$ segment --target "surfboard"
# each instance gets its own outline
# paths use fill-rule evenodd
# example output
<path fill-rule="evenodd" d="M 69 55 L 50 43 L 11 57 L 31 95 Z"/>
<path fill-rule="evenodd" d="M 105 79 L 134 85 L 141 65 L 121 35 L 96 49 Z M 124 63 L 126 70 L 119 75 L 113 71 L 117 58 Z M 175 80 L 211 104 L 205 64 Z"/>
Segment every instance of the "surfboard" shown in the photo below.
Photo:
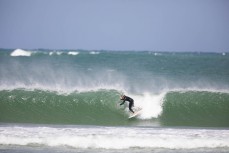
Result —
<path fill-rule="evenodd" d="M 137 116 L 141 113 L 142 109 L 141 109 L 137 111 L 133 114 L 129 116 L 129 119 L 133 118 Z"/>

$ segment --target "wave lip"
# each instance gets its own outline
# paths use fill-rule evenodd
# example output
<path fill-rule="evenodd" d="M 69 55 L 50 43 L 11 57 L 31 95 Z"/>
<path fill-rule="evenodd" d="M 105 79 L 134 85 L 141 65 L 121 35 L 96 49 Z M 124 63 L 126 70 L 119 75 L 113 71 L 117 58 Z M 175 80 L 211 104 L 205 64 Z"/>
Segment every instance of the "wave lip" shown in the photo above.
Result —
<path fill-rule="evenodd" d="M 32 53 L 30 51 L 26 51 L 21 49 L 17 49 L 15 50 L 9 55 L 14 56 L 31 56 Z"/>

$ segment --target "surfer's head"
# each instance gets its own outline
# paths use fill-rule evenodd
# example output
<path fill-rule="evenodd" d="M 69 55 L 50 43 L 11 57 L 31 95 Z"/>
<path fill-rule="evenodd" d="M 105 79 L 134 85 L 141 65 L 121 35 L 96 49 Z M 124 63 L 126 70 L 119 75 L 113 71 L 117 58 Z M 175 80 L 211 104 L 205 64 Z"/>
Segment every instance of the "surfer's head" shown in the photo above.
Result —
<path fill-rule="evenodd" d="M 126 97 L 125 96 L 124 94 L 120 96 L 121 101 L 122 100 Z"/>

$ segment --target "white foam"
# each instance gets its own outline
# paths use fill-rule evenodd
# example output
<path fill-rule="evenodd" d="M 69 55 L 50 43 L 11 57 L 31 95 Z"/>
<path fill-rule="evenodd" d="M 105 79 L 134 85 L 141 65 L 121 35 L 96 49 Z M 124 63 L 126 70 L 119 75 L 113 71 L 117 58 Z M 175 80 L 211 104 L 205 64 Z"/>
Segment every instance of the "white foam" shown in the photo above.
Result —
<path fill-rule="evenodd" d="M 218 130 L 196 129 L 178 129 L 156 128 L 133 128 L 111 127 L 73 127 L 69 128 L 41 127 L 26 127 L 4 126 L 0 128 L 0 145 L 20 145 L 24 146 L 27 145 L 34 146 L 40 145 L 51 146 L 66 146 L 76 148 L 93 148 L 116 149 L 126 149 L 135 147 L 142 148 L 158 148 L 181 149 L 209 148 L 217 148 L 222 147 L 229 148 L 229 130 Z"/>
<path fill-rule="evenodd" d="M 62 55 L 64 53 L 60 51 L 51 51 L 53 52 L 49 52 L 49 54 L 50 56 L 55 54 L 58 55 Z"/>
<path fill-rule="evenodd" d="M 78 55 L 79 53 L 80 52 L 76 52 L 70 51 L 72 52 L 68 52 L 68 55 Z"/>
<path fill-rule="evenodd" d="M 166 96 L 166 91 L 164 94 L 164 92 L 162 93 L 157 95 L 155 94 L 145 93 L 141 95 L 129 95 L 134 99 L 134 103 L 135 107 L 138 107 L 142 109 L 142 112 L 139 117 L 141 119 L 147 119 L 156 118 L 161 114 L 163 109 L 162 110 L 162 105 L 165 94 Z"/>
<path fill-rule="evenodd" d="M 101 53 L 99 52 L 91 51 L 90 54 L 94 55 L 99 54 Z"/>
<path fill-rule="evenodd" d="M 60 55 L 64 53 L 62 52 L 59 51 L 55 52 L 57 55 Z"/>
<path fill-rule="evenodd" d="M 31 56 L 32 53 L 31 52 L 20 49 L 17 49 L 15 50 L 9 55 L 14 56 Z"/>

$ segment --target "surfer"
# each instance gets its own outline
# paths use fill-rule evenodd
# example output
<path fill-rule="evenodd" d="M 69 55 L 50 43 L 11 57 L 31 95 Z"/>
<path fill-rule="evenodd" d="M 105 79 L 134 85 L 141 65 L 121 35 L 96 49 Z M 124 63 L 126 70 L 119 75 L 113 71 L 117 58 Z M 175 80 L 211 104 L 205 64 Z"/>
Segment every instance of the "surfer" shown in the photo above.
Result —
<path fill-rule="evenodd" d="M 131 98 L 127 96 L 123 95 L 120 97 L 120 100 L 123 100 L 123 102 L 119 104 L 122 105 L 126 102 L 124 101 L 128 101 L 129 103 L 129 109 L 133 114 L 134 112 L 132 109 L 132 108 L 134 105 L 134 100 Z"/>

